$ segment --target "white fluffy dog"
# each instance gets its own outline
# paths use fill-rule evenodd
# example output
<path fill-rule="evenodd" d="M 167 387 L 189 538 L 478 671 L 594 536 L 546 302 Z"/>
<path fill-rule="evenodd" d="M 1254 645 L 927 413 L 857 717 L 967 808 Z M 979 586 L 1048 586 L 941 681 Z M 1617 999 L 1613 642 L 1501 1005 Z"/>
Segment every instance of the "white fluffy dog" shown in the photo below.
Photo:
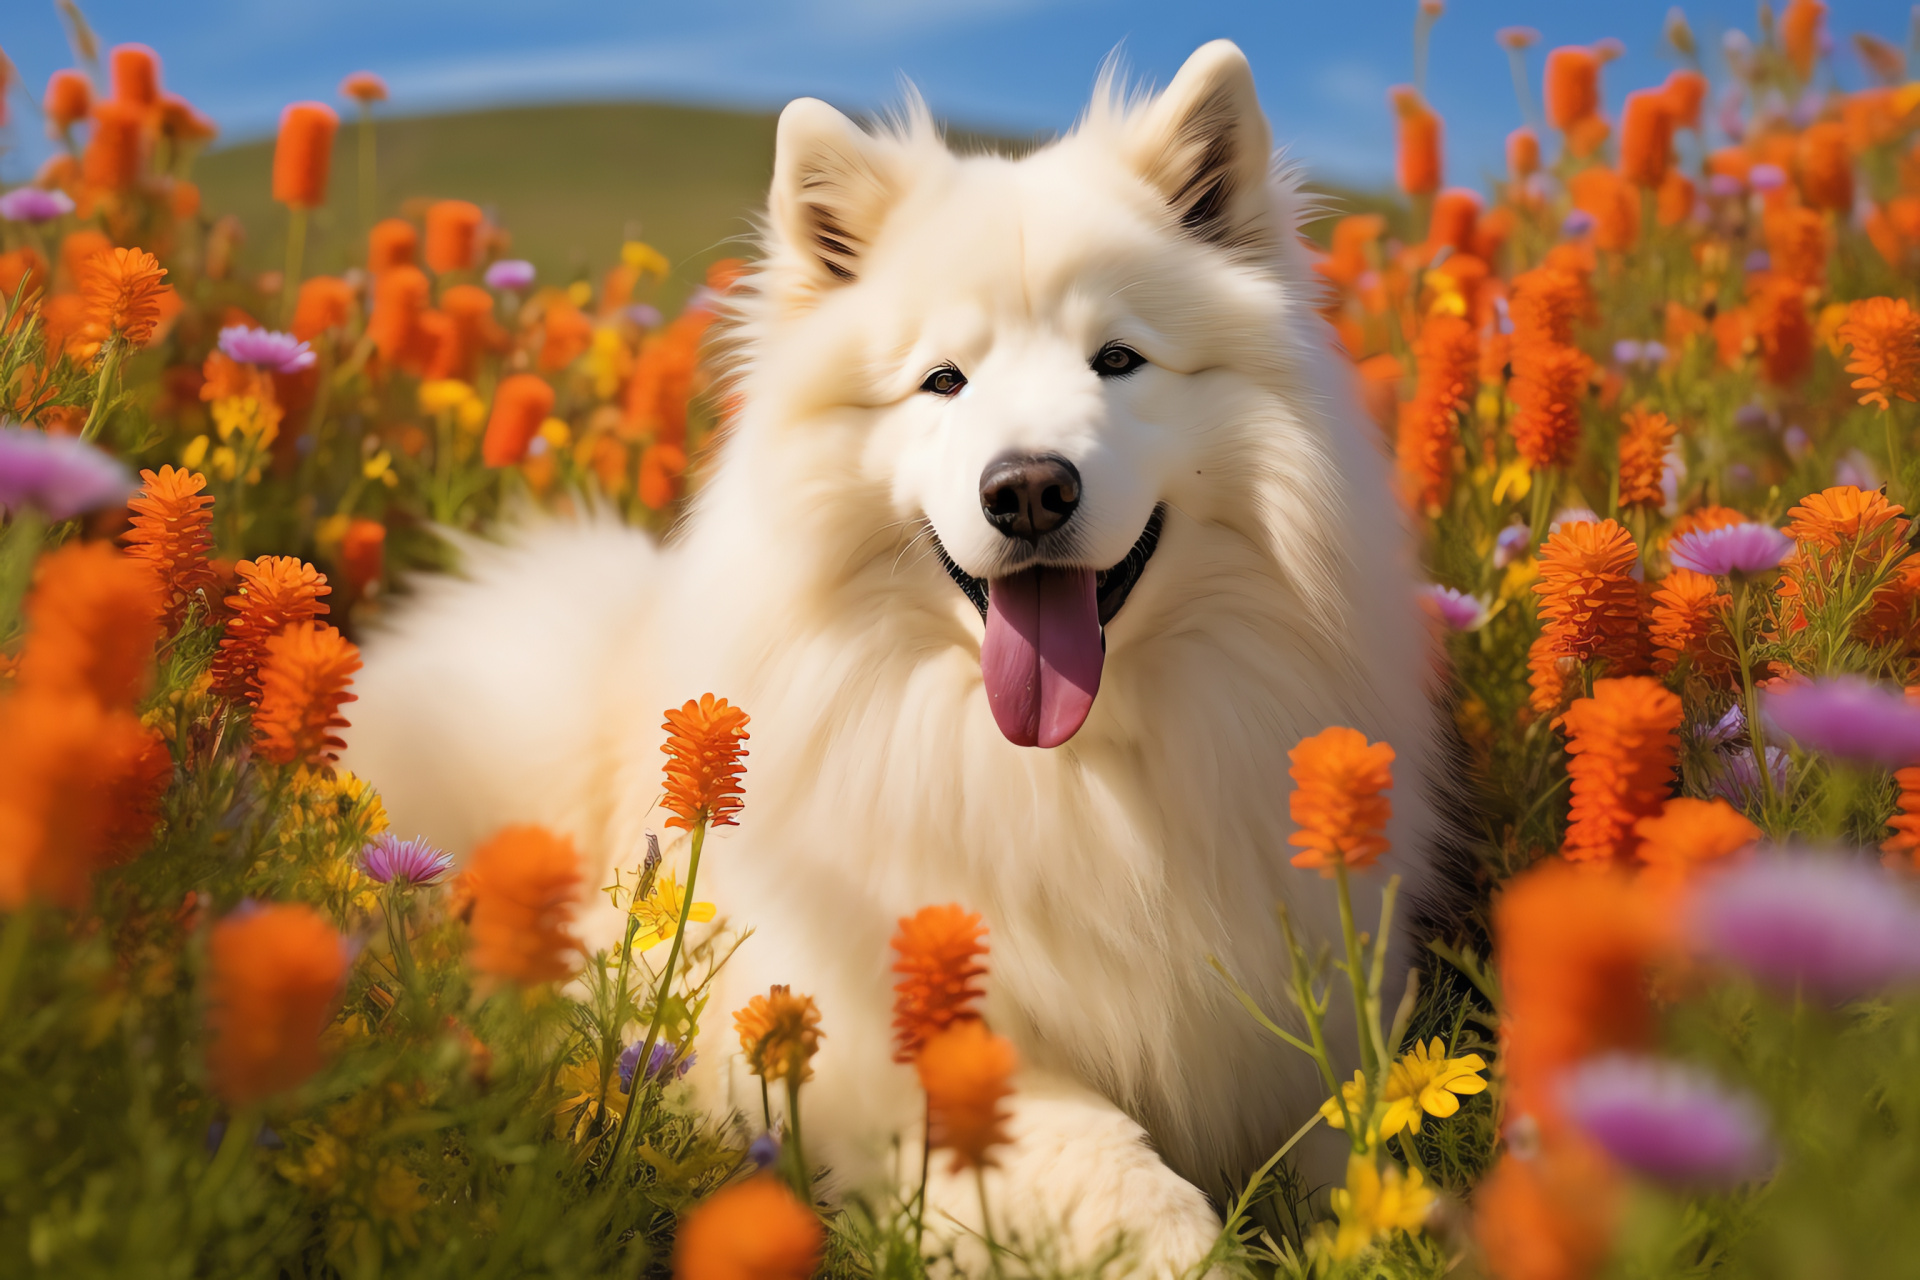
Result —
<path fill-rule="evenodd" d="M 645 830 L 660 828 L 661 710 L 711 690 L 752 713 L 744 816 L 707 845 L 698 896 L 756 931 L 725 972 L 699 1045 L 698 1090 L 717 1109 L 757 1110 L 724 1014 L 776 981 L 816 997 L 826 1038 L 803 1102 L 810 1153 L 852 1187 L 917 1163 L 921 1108 L 913 1072 L 890 1059 L 888 941 L 898 916 L 951 901 L 983 912 L 991 930 L 988 1019 L 1023 1055 L 1009 1149 L 989 1184 L 1001 1228 L 1088 1252 L 1123 1230 L 1143 1273 L 1175 1274 L 1205 1252 L 1219 1226 L 1208 1199 L 1270 1154 L 1324 1097 L 1312 1065 L 1255 1025 L 1205 963 L 1215 955 L 1277 1016 L 1288 1011 L 1279 901 L 1320 941 L 1338 937 L 1331 886 L 1289 866 L 1288 749 L 1325 725 L 1350 725 L 1398 751 L 1388 865 L 1358 880 L 1364 922 L 1390 870 L 1420 889 L 1438 821 L 1424 795 L 1436 762 L 1427 637 L 1377 442 L 1317 316 L 1292 181 L 1272 166 L 1269 135 L 1242 52 L 1219 41 L 1201 48 L 1156 98 L 1105 87 L 1073 133 L 1021 159 L 952 155 L 920 111 L 894 130 L 868 133 L 819 100 L 797 100 L 782 113 L 762 261 L 737 300 L 732 371 L 743 408 L 685 523 L 664 547 L 603 523 L 549 524 L 471 556 L 465 579 L 431 582 L 369 653 L 347 763 L 381 789 L 397 825 L 461 849 L 508 821 L 538 821 L 576 836 L 597 876 L 639 862 Z M 937 1183 L 935 1210 L 975 1222 L 972 1183 Z M 587 917 L 594 942 L 617 938 L 619 920 L 597 894 Z"/>

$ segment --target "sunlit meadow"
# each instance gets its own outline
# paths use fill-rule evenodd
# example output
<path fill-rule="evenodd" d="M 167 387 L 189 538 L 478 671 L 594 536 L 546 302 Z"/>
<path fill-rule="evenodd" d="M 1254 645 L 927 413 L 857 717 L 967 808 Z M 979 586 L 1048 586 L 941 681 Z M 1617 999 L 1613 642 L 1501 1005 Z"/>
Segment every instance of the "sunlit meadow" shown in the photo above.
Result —
<path fill-rule="evenodd" d="M 249 229 L 201 204 L 192 165 L 215 132 L 139 44 L 100 50 L 74 12 L 74 64 L 43 87 L 42 116 L 61 149 L 34 182 L 0 197 L 0 1269 L 57 1276 L 802 1276 L 1067 1275 L 1047 1238 L 952 1240 L 922 1215 L 923 1171 L 839 1204 L 820 1198 L 803 1122 L 822 1010 L 783 986 L 737 1010 L 709 1006 L 710 982 L 753 924 L 698 896 L 706 833 L 754 820 L 750 710 L 700 688 L 662 715 L 661 827 L 599 886 L 568 839 L 532 826 L 498 831 L 463 863 L 388 823 L 377 785 L 337 767 L 362 632 L 419 576 L 458 567 L 443 529 L 482 535 L 516 512 L 597 510 L 664 531 L 727 434 L 728 398 L 703 359 L 744 264 L 725 261 L 694 282 L 638 240 L 602 278 L 543 281 L 478 207 L 453 197 L 376 209 L 382 82 L 364 71 L 283 116 L 270 180 L 285 219 Z M 1525 28 L 1486 33 L 1512 58 L 1517 98 L 1505 177 L 1478 191 L 1445 185 L 1444 126 L 1413 82 L 1380 105 L 1398 144 L 1399 204 L 1321 224 L 1322 308 L 1400 482 L 1405 518 L 1421 532 L 1437 658 L 1431 685 L 1457 724 L 1474 799 L 1475 909 L 1425 944 L 1417 982 L 1388 982 L 1380 921 L 1352 918 L 1350 880 L 1375 875 L 1392 800 L 1393 747 L 1331 725 L 1291 753 L 1292 861 L 1343 908 L 1344 938 L 1330 955 L 1291 946 L 1293 1008 L 1246 1012 L 1317 1063 L 1327 1096 L 1313 1119 L 1350 1140 L 1344 1185 L 1305 1186 L 1281 1149 L 1228 1205 L 1214 1274 L 1415 1277 L 1891 1276 L 1920 1273 L 1920 567 L 1906 510 L 1920 499 L 1920 88 L 1895 42 L 1831 30 L 1825 5 L 1797 0 L 1726 39 L 1715 84 L 1680 10 L 1658 34 L 1678 69 L 1603 113 L 1610 43 L 1545 50 Z M 925 1087 L 931 1158 L 964 1172 L 993 1166 L 1019 1059 L 980 1017 L 995 941 L 967 904 L 933 904 L 898 925 L 896 1055 Z M 773 1126 L 770 1103 L 722 1123 L 694 1112 L 682 1084 L 698 1027 L 719 1022 L 795 1124 Z M 359 193 L 363 264 L 337 277 L 306 270 L 307 219 L 341 183 Z M 629 913 L 620 947 L 584 951 L 573 917 L 598 892 Z M 1321 1019 L 1339 1001 L 1363 1028 L 1356 1062 L 1328 1052 Z M 242 270 L 241 234 L 285 254 L 275 271 Z M 1876 88 L 1835 90 L 1836 60 L 1857 59 Z M 1417 8 L 1414 67 L 1424 68 L 1436 0 Z M 1125 1239 L 1082 1274 L 1128 1272 Z"/>

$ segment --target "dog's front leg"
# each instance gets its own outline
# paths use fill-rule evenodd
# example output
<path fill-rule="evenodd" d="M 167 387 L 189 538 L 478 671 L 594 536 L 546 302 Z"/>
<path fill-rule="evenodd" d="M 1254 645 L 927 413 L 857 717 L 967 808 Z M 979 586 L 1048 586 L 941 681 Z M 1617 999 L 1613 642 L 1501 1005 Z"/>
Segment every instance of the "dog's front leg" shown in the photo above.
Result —
<path fill-rule="evenodd" d="M 1168 1168 L 1150 1146 L 1143 1128 L 1102 1096 L 1076 1082 L 1032 1071 L 1023 1073 L 1009 1105 L 1011 1145 L 996 1149 L 997 1166 L 986 1173 L 985 1190 L 995 1242 L 1019 1255 L 1064 1269 L 1111 1257 L 1106 1274 L 1170 1279 L 1191 1274 L 1219 1236 L 1221 1223 L 1202 1192 Z M 981 1192 L 972 1173 L 950 1174 L 944 1154 L 935 1150 L 929 1186 L 928 1231 L 954 1242 L 957 1263 L 968 1275 L 984 1272 Z"/>

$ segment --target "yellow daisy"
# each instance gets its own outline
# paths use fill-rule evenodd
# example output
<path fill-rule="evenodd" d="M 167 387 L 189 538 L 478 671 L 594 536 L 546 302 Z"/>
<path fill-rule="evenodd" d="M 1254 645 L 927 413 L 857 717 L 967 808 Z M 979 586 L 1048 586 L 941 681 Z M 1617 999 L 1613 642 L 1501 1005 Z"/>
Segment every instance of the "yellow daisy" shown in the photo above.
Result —
<path fill-rule="evenodd" d="M 1458 1096 L 1476 1094 L 1487 1089 L 1487 1081 L 1478 1074 L 1487 1066 L 1477 1053 L 1457 1058 L 1447 1058 L 1444 1043 L 1436 1037 L 1427 1045 L 1418 1044 L 1391 1066 L 1387 1086 L 1369 1130 L 1382 1139 L 1408 1129 L 1420 1132 L 1423 1113 L 1444 1119 L 1458 1111 Z M 1352 1081 L 1341 1087 L 1348 1114 L 1359 1112 L 1365 1097 L 1365 1081 L 1357 1070 Z M 1320 1108 L 1320 1113 L 1333 1128 L 1345 1128 L 1340 1103 L 1330 1097 Z"/>
<path fill-rule="evenodd" d="M 643 952 L 663 942 L 670 941 L 677 933 L 685 895 L 670 872 L 663 869 L 657 876 L 652 892 L 645 898 L 636 900 L 630 908 L 630 913 L 639 921 L 640 929 L 633 941 L 635 952 Z M 711 922 L 717 912 L 713 903 L 694 902 L 688 914 L 689 923 Z"/>
<path fill-rule="evenodd" d="M 1396 1165 L 1389 1164 L 1384 1177 L 1372 1156 L 1350 1155 L 1346 1187 L 1331 1191 L 1331 1204 L 1338 1221 L 1332 1249 L 1335 1260 L 1348 1261 L 1366 1250 L 1378 1236 L 1395 1230 L 1411 1232 L 1422 1227 L 1437 1197 L 1425 1184 L 1419 1170 L 1404 1172 Z"/>

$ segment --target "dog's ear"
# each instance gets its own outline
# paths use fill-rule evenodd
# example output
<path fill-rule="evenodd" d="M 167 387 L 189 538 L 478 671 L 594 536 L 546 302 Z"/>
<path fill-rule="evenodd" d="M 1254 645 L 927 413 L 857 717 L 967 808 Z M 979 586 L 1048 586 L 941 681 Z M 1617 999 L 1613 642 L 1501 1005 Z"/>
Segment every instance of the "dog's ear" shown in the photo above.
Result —
<path fill-rule="evenodd" d="M 1263 248 L 1273 240 L 1273 215 L 1266 185 L 1272 140 L 1259 104 L 1250 67 L 1242 51 L 1229 40 L 1214 40 L 1193 53 L 1167 87 L 1131 124 L 1127 156 L 1143 178 L 1163 195 L 1182 228 L 1202 239 L 1234 250 Z"/>
<path fill-rule="evenodd" d="M 790 102 L 779 117 L 769 209 L 775 231 L 785 245 L 817 270 L 826 284 L 854 281 L 860 273 L 861 261 L 898 190 L 898 147 L 888 139 L 873 137 L 834 108 L 817 99 L 803 98 Z"/>

